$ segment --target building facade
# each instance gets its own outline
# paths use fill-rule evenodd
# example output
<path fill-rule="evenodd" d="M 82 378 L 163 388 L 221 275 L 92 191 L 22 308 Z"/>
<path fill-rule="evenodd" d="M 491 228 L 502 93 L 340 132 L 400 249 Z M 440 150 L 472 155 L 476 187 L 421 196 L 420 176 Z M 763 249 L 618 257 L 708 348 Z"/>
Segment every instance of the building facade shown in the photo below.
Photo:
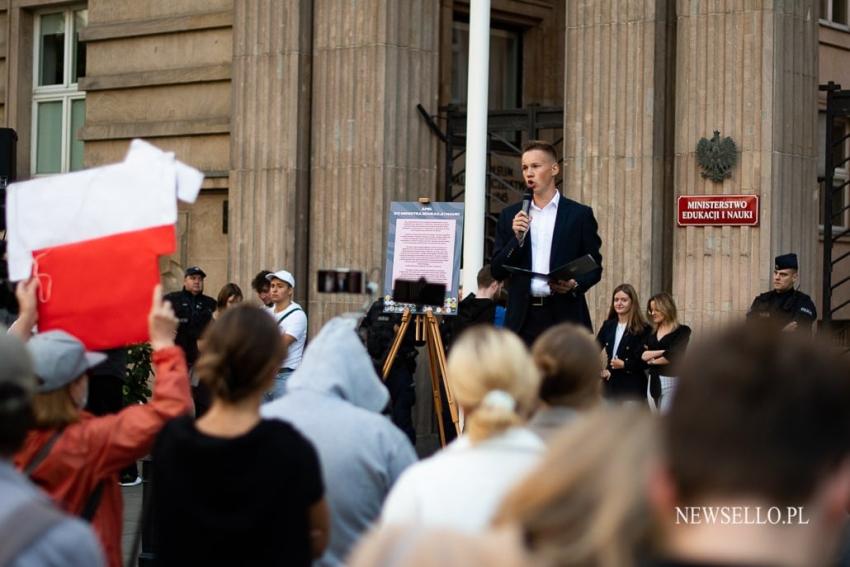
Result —
<path fill-rule="evenodd" d="M 248 295 L 251 277 L 261 269 L 290 269 L 297 279 L 296 298 L 309 311 L 312 333 L 330 316 L 362 305 L 363 296 L 317 294 L 316 271 L 341 267 L 380 273 L 384 262 L 386 216 L 392 200 L 449 199 L 463 178 L 463 157 L 453 160 L 417 105 L 444 131 L 449 111 L 464 108 L 468 66 L 469 0 L 91 0 L 85 1 L 7 0 L 0 5 L 0 97 L 3 124 L 18 130 L 18 178 L 119 161 L 132 138 L 143 137 L 203 171 L 206 177 L 198 203 L 180 210 L 178 252 L 160 265 L 167 285 L 179 288 L 183 267 L 198 263 L 208 272 L 207 291 L 213 295 L 227 280 L 237 282 Z M 742 317 L 755 294 L 769 289 L 773 255 L 793 250 L 801 256 L 801 288 L 816 297 L 820 278 L 818 157 L 823 141 L 818 129 L 818 84 L 832 79 L 850 89 L 850 29 L 847 25 L 847 0 L 629 0 L 492 0 L 490 110 L 560 109 L 564 121 L 536 133 L 557 142 L 563 154 L 563 193 L 594 207 L 602 235 L 605 275 L 588 297 L 596 324 L 604 315 L 614 286 L 631 281 L 644 298 L 662 289 L 674 292 L 682 320 L 698 329 Z M 674 207 L 678 195 L 758 194 L 762 219 L 757 227 L 677 227 Z M 490 169 L 508 182 L 492 182 L 490 214 L 518 197 L 519 160 L 511 149 L 529 137 L 530 131 L 493 133 Z M 701 177 L 695 158 L 696 144 L 715 130 L 734 139 L 740 154 L 731 178 L 716 184 Z"/>

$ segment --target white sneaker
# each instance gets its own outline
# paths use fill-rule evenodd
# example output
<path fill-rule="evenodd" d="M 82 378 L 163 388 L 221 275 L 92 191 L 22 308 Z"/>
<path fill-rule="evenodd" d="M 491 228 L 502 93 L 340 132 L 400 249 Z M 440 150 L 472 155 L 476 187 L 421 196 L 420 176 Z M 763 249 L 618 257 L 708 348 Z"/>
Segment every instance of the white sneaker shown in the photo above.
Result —
<path fill-rule="evenodd" d="M 135 479 L 127 481 L 121 481 L 119 482 L 120 486 L 125 487 L 131 487 L 141 485 L 142 481 L 141 477 L 137 475 Z"/>

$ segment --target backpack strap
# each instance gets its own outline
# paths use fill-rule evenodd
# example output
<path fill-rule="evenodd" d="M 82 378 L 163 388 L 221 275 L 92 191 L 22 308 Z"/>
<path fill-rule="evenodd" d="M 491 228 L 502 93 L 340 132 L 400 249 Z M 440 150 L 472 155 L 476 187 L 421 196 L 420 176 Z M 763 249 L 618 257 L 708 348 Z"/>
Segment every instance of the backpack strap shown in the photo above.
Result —
<path fill-rule="evenodd" d="M 32 480 L 32 473 L 46 458 L 49 454 L 51 450 L 61 436 L 64 431 L 60 429 L 54 432 L 43 446 L 39 450 L 23 470 L 23 473 Z M 86 521 L 91 522 L 99 506 L 102 497 L 104 486 L 104 480 L 97 484 L 92 492 L 86 500 L 83 508 L 79 516 Z M 4 564 L 0 561 L 0 567 Z"/>
<path fill-rule="evenodd" d="M 22 469 L 23 474 L 31 478 L 32 472 L 42 463 L 62 434 L 63 430 L 59 429 L 52 434 L 48 440 L 39 450 L 23 470 Z"/>
<path fill-rule="evenodd" d="M 101 480 L 96 486 L 85 502 L 83 509 L 80 514 L 80 517 L 87 522 L 91 523 L 100 504 L 103 493 L 105 480 Z"/>
<path fill-rule="evenodd" d="M 11 565 L 18 556 L 57 524 L 64 520 L 64 516 L 56 509 L 48 503 L 41 500 L 31 500 L 21 504 L 11 511 L 3 522 L 0 522 L 0 540 L 3 544 L 0 548 L 0 566 Z"/>
<path fill-rule="evenodd" d="M 287 318 L 294 313 L 300 311 L 304 311 L 299 307 L 295 307 L 297 308 L 293 309 L 282 316 L 282 317 L 277 320 L 277 325 L 279 325 Z"/>

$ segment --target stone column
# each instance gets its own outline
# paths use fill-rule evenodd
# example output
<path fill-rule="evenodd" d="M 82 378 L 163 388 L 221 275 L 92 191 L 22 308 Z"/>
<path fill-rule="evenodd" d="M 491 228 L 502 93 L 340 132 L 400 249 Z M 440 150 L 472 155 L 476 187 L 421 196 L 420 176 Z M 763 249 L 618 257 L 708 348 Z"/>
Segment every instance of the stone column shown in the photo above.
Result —
<path fill-rule="evenodd" d="M 603 279 L 587 296 L 594 324 L 598 328 L 606 314 L 613 288 L 623 282 L 633 283 L 643 302 L 652 291 L 662 288 L 669 278 L 664 261 L 669 256 L 672 206 L 670 153 L 672 57 L 672 4 L 663 0 L 634 0 L 620 4 L 609 0 L 579 0 L 566 3 L 564 154 L 563 179 L 566 196 L 593 207 L 603 243 Z"/>
<path fill-rule="evenodd" d="M 416 0 L 363 0 L 356 2 L 316 0 L 314 10 L 313 98 L 309 258 L 310 274 L 309 316 L 311 333 L 333 315 L 360 307 L 365 296 L 315 294 L 317 269 L 345 267 L 369 271 L 376 267 L 383 271 L 388 208 L 391 201 L 415 200 L 420 196 L 435 197 L 438 153 L 437 141 L 415 109 L 418 102 L 434 113 L 438 98 L 439 2 Z"/>
<path fill-rule="evenodd" d="M 305 302 L 308 291 L 307 252 L 311 90 L 312 0 L 240 0 L 234 3 L 231 146 L 231 161 L 229 203 L 229 275 L 232 280 L 247 284 L 259 269 L 277 270 L 283 268 L 293 272 L 296 279 L 296 301 Z"/>
<path fill-rule="evenodd" d="M 801 289 L 814 295 L 818 222 L 816 169 L 817 21 L 815 0 L 730 2 L 707 2 L 703 0 L 677 0 L 677 22 L 675 173 L 676 195 L 703 194 L 760 194 L 761 217 L 759 227 L 691 227 L 674 229 L 673 290 L 680 312 L 680 319 L 698 330 L 743 317 L 755 294 L 769 290 L 773 257 L 780 252 L 797 252 L 801 262 Z M 714 130 L 733 138 L 739 148 L 738 163 L 730 178 L 718 184 L 701 177 L 695 156 L 696 145 L 703 136 L 710 139 Z"/>

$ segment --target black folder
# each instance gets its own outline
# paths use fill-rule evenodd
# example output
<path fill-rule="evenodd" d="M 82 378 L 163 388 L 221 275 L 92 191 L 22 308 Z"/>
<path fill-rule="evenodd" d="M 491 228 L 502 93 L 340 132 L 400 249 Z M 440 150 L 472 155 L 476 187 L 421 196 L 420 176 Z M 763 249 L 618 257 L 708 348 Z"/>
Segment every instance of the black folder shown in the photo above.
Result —
<path fill-rule="evenodd" d="M 533 277 L 539 277 L 551 280 L 567 280 L 574 279 L 589 273 L 599 268 L 599 266 L 593 257 L 589 253 L 553 270 L 547 274 L 535 272 L 529 269 L 506 265 L 504 267 L 505 270 L 514 273 L 526 274 Z"/>

